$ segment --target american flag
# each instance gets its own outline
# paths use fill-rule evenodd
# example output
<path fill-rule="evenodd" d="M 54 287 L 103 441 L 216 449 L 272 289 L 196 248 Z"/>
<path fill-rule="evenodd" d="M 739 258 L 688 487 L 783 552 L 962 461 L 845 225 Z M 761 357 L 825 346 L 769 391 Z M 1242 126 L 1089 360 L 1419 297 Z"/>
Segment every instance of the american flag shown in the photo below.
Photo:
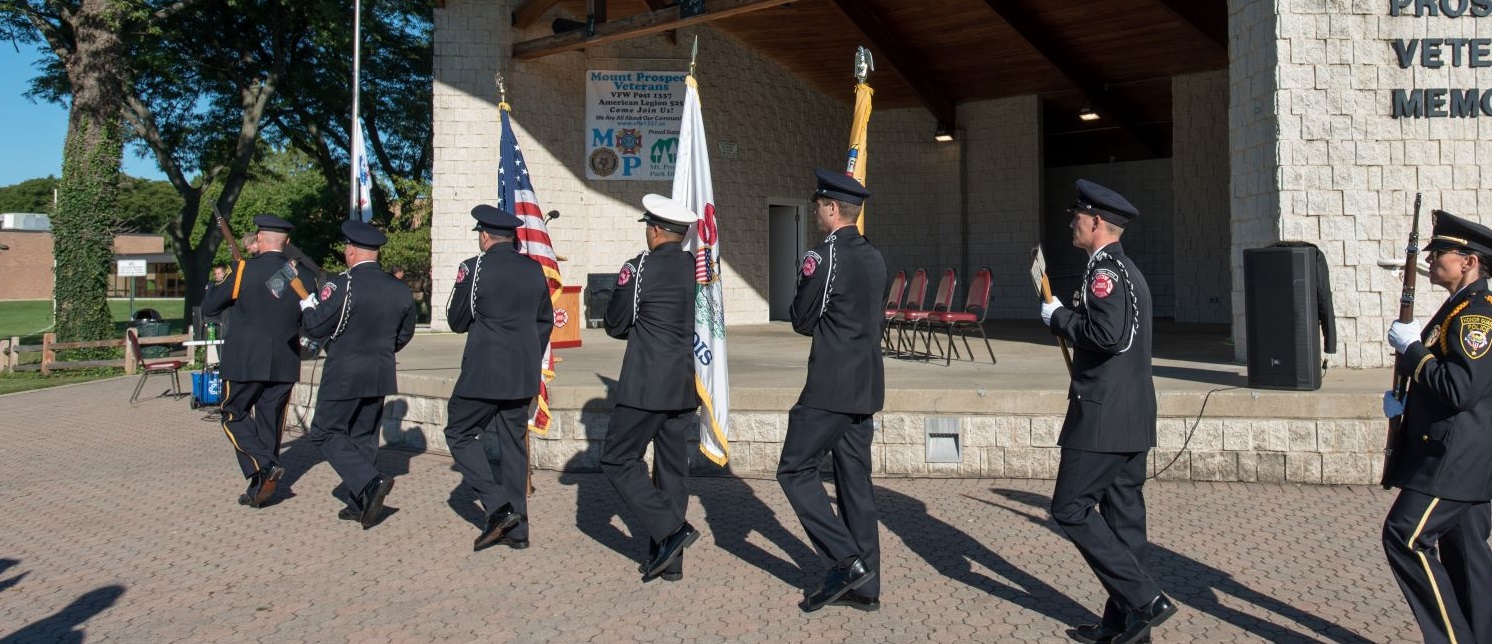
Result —
<path fill-rule="evenodd" d="M 557 258 L 518 143 L 511 125 L 508 103 L 500 103 L 501 139 L 498 175 L 499 187 L 499 208 L 516 215 L 523 223 L 517 232 L 521 253 L 529 256 L 540 264 L 547 279 L 552 303 L 556 304 L 561 292 L 562 284 Z M 552 346 L 546 346 L 542 360 L 542 374 L 538 403 L 529 424 L 533 431 L 542 435 L 547 433 L 551 420 L 548 397 L 547 382 L 554 377 Z"/>

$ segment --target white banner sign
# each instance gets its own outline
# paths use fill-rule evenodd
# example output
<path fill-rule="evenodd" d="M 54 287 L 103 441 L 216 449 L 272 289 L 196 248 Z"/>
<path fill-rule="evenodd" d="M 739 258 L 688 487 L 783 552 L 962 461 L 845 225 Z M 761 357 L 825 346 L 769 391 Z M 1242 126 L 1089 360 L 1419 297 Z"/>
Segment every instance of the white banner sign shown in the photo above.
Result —
<path fill-rule="evenodd" d="M 587 74 L 586 93 L 586 178 L 596 180 L 672 180 L 677 159 L 681 120 L 685 95 L 685 73 L 668 71 L 623 71 L 589 70 Z"/>
<path fill-rule="evenodd" d="M 147 262 L 143 259 L 122 259 L 117 261 L 117 275 L 121 277 L 138 277 L 147 275 Z"/>

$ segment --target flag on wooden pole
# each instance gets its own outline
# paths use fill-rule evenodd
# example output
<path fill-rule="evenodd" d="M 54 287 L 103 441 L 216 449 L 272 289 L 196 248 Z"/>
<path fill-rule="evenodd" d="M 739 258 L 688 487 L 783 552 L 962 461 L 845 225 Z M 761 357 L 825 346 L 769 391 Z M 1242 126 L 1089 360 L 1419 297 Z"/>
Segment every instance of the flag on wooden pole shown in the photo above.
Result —
<path fill-rule="evenodd" d="M 542 211 L 538 204 L 528 170 L 512 127 L 509 114 L 510 106 L 504 101 L 499 104 L 501 130 L 499 174 L 499 194 L 498 207 L 517 216 L 523 224 L 516 232 L 520 245 L 519 252 L 528 256 L 541 265 L 548 284 L 551 301 L 556 305 L 563 289 L 557 256 L 553 248 Z M 552 418 L 549 406 L 547 383 L 555 377 L 552 345 L 546 345 L 542 356 L 540 390 L 530 428 L 540 435 L 547 434 Z"/>

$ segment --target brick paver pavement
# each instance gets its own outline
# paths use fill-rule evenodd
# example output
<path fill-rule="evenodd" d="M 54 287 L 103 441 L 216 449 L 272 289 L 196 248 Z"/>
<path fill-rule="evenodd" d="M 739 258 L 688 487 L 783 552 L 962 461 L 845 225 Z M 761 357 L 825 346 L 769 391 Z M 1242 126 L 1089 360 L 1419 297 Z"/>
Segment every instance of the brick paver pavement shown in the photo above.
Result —
<path fill-rule="evenodd" d="M 399 509 L 369 532 L 335 518 L 334 474 L 303 435 L 287 435 L 288 499 L 259 511 L 234 504 L 243 484 L 219 426 L 182 402 L 158 399 L 126 407 L 133 380 L 118 380 L 0 397 L 0 635 L 5 641 L 174 642 L 421 642 L 425 641 L 560 642 L 1065 642 L 1068 627 L 1091 619 L 1102 601 L 1099 586 L 1046 516 L 1049 481 L 877 479 L 877 495 L 883 514 L 884 608 L 875 614 L 833 607 L 806 616 L 796 608 L 802 588 L 822 573 L 774 480 L 695 478 L 689 516 L 705 535 L 688 553 L 684 581 L 640 584 L 634 567 L 646 548 L 630 534 L 614 493 L 600 474 L 534 473 L 532 549 L 470 552 L 480 515 L 446 456 L 383 451 L 379 466 L 400 477 L 388 504 Z M 1419 636 L 1383 560 L 1377 533 L 1392 495 L 1374 488 L 1154 482 L 1148 485 L 1154 572 L 1183 610 L 1157 634 L 1157 641 L 1407 641 Z"/>

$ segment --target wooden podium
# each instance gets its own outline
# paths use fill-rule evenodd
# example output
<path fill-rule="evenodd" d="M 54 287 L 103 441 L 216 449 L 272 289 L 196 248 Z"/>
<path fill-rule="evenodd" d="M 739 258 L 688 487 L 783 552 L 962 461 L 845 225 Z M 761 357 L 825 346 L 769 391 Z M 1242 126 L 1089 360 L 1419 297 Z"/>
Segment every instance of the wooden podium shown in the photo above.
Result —
<path fill-rule="evenodd" d="M 554 329 L 551 336 L 551 346 L 555 349 L 581 347 L 581 336 L 580 332 L 585 323 L 581 308 L 580 297 L 582 286 L 564 286 L 557 304 L 554 308 Z"/>

